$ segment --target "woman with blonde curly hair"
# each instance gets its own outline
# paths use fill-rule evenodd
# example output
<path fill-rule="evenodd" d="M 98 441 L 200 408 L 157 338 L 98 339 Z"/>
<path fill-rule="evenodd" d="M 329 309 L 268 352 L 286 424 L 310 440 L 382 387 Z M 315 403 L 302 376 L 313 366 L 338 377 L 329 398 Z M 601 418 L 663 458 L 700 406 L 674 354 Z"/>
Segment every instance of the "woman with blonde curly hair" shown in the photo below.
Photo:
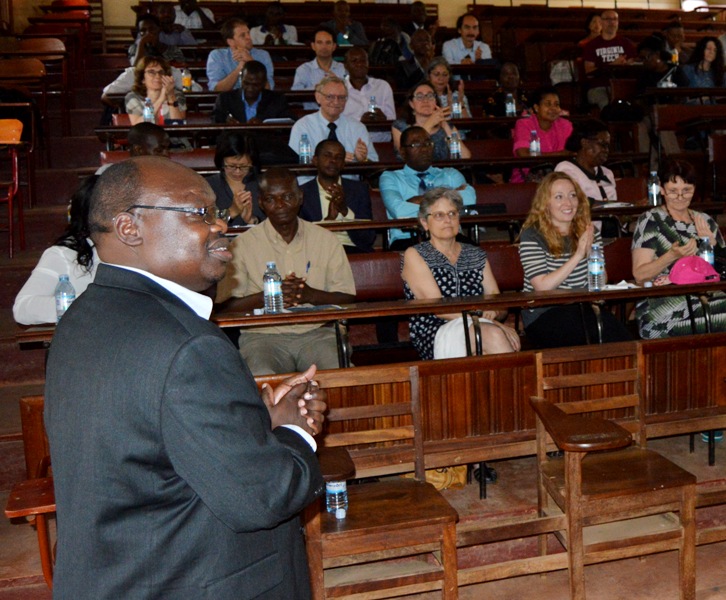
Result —
<path fill-rule="evenodd" d="M 161 58 L 149 56 L 145 56 L 139 60 L 135 66 L 134 75 L 134 84 L 131 91 L 125 96 L 125 106 L 132 126 L 143 121 L 144 102 L 147 97 L 151 99 L 154 109 L 155 123 L 164 127 L 165 119 L 186 119 L 186 101 L 182 91 L 175 88 L 174 81 L 169 64 Z"/>
<path fill-rule="evenodd" d="M 588 284 L 588 258 L 593 243 L 601 243 L 600 233 L 592 226 L 588 200 L 575 181 L 566 173 L 554 172 L 545 177 L 536 191 L 529 215 L 524 224 L 520 237 L 520 258 L 524 271 L 524 292 L 545 291 L 557 289 L 586 289 Z M 523 310 L 522 317 L 528 339 L 538 348 L 580 345 L 598 341 L 598 329 L 595 316 L 588 303 Z M 621 341 L 632 339 L 625 327 L 607 311 L 602 311 L 602 337 L 604 342 Z"/>

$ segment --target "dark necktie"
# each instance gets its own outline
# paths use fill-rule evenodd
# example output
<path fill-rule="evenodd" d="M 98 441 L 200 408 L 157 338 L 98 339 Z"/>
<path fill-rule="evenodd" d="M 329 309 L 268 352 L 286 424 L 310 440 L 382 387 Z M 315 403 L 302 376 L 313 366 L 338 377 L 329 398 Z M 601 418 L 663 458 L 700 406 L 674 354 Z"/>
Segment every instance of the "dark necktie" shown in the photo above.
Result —
<path fill-rule="evenodd" d="M 339 141 L 336 134 L 337 125 L 334 123 L 329 123 L 328 126 L 330 132 L 327 139 L 330 140 L 335 141 Z"/>
<path fill-rule="evenodd" d="M 427 191 L 428 187 L 425 181 L 425 179 L 428 175 L 428 171 L 421 173 L 417 173 L 417 177 L 420 179 L 419 184 L 419 194 L 423 194 Z"/>

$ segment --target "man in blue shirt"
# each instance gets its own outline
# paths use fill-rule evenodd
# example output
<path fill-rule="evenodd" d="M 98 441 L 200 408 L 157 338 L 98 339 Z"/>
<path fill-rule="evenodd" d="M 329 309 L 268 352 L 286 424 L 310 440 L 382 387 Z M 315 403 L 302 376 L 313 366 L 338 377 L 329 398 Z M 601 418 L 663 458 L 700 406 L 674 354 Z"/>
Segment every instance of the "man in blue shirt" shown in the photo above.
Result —
<path fill-rule="evenodd" d="M 345 108 L 348 95 L 347 89 L 343 80 L 334 76 L 329 76 L 322 79 L 316 87 L 315 98 L 320 107 L 318 112 L 307 115 L 296 122 L 291 131 L 289 145 L 293 151 L 298 152 L 301 135 L 306 134 L 313 148 L 321 141 L 325 139 L 337 140 L 344 146 L 346 154 L 345 158 L 346 162 L 355 162 L 378 161 L 378 155 L 370 139 L 366 127 L 359 121 L 342 115 Z M 300 183 L 309 181 L 309 177 Z"/>
<path fill-rule="evenodd" d="M 385 171 L 379 179 L 380 192 L 389 219 L 412 218 L 417 216 L 421 199 L 426 190 L 435 187 L 445 187 L 458 190 L 461 194 L 464 204 L 469 205 L 476 204 L 476 191 L 467 184 L 463 175 L 455 168 L 441 168 L 433 167 L 433 142 L 428 132 L 423 127 L 413 126 L 405 130 L 401 136 L 400 153 L 406 164 L 403 169 Z M 389 229 L 389 241 L 391 250 L 402 250 L 418 242 L 400 229 Z"/>
<path fill-rule="evenodd" d="M 297 90 L 313 89 L 325 76 L 334 75 L 342 79 L 346 73 L 344 66 L 333 59 L 333 53 L 337 47 L 332 31 L 325 27 L 319 27 L 314 32 L 311 47 L 315 54 L 315 59 L 302 64 L 296 69 L 294 80 L 290 89 Z"/>
<path fill-rule="evenodd" d="M 266 67 L 268 85 L 269 89 L 274 89 L 274 69 L 269 52 L 253 47 L 249 26 L 245 20 L 238 18 L 231 18 L 224 22 L 221 29 L 221 33 L 229 48 L 212 50 L 208 57 L 206 69 L 209 90 L 220 92 L 240 88 L 239 75 L 246 62 L 253 60 L 261 62 Z"/>

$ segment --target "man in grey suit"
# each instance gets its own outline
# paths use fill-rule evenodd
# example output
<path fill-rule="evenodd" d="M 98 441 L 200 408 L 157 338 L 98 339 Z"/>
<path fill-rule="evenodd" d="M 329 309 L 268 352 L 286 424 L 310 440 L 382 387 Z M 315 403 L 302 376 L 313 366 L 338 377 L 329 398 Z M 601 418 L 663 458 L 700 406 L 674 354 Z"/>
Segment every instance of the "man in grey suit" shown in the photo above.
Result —
<path fill-rule="evenodd" d="M 100 177 L 91 202 L 90 227 L 101 261 L 94 283 L 74 303 L 59 323 L 48 359 L 45 416 L 55 480 L 58 526 L 54 598 L 83 599 L 288 599 L 309 598 L 307 567 L 298 513 L 324 490 L 312 436 L 320 431 L 325 408 L 324 395 L 311 380 L 315 368 L 290 378 L 274 390 L 264 386 L 261 395 L 240 355 L 220 329 L 208 321 L 213 301 L 200 293 L 220 280 L 231 257 L 225 236 L 226 225 L 209 184 L 194 172 L 160 157 L 138 157 L 113 165 Z"/>

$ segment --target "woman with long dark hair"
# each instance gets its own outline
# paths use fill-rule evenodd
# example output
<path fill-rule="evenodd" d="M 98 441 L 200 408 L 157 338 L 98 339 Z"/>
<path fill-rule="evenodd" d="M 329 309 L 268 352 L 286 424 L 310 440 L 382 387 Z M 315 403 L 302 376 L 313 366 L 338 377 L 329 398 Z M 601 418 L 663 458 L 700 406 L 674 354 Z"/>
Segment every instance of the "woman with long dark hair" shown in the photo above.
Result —
<path fill-rule="evenodd" d="M 70 200 L 69 223 L 65 231 L 51 247 L 45 250 L 34 270 L 16 297 L 13 308 L 14 319 L 20 324 L 31 325 L 56 322 L 56 315 L 54 291 L 61 275 L 67 275 L 76 292 L 76 297 L 82 293 L 93 280 L 99 259 L 90 237 L 88 217 L 91 196 L 98 176 L 92 175 L 83 181 Z"/>
<path fill-rule="evenodd" d="M 722 87 L 726 85 L 724 69 L 724 53 L 723 48 L 718 38 L 711 36 L 707 36 L 699 40 L 688 63 L 679 68 L 679 81 L 681 86 L 703 88 Z"/>

